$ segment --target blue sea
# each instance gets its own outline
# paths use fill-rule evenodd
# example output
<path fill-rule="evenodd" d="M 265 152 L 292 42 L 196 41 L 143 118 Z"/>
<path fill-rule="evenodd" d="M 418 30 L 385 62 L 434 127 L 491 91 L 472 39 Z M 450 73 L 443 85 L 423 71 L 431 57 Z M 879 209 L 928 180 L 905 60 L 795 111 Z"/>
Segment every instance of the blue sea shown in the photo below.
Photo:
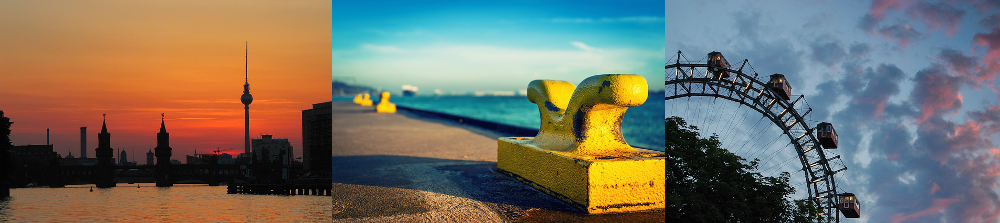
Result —
<path fill-rule="evenodd" d="M 518 126 L 539 129 L 540 116 L 536 105 L 532 103 L 523 95 L 517 96 L 443 96 L 393 97 L 389 100 L 398 105 L 419 109 L 427 110 Z M 626 140 L 632 146 L 662 151 L 664 150 L 664 102 L 661 94 L 651 94 L 643 105 L 636 107 L 628 108 L 623 121 L 623 133 Z M 354 97 L 336 97 L 335 101 L 351 101 Z"/>

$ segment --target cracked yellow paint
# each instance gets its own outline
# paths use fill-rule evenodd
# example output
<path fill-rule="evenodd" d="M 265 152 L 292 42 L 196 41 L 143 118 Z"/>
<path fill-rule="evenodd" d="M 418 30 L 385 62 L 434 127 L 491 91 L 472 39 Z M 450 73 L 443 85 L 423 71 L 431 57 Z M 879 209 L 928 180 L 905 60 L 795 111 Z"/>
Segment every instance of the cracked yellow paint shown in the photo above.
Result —
<path fill-rule="evenodd" d="M 515 137 L 498 139 L 498 167 L 500 171 L 591 214 L 652 210 L 662 210 L 665 206 L 665 153 L 631 147 L 624 139 L 621 133 L 621 122 L 627 108 L 642 105 L 648 97 L 647 81 L 639 75 L 617 74 L 607 74 L 588 77 L 576 87 L 566 81 L 534 80 L 528 86 L 528 100 L 537 105 L 541 116 L 540 132 L 534 137 Z"/>
<path fill-rule="evenodd" d="M 395 113 L 396 111 L 396 105 L 390 102 L 389 101 L 390 93 L 388 92 L 382 92 L 381 94 L 380 101 L 378 105 L 376 105 L 376 109 L 377 113 Z"/>

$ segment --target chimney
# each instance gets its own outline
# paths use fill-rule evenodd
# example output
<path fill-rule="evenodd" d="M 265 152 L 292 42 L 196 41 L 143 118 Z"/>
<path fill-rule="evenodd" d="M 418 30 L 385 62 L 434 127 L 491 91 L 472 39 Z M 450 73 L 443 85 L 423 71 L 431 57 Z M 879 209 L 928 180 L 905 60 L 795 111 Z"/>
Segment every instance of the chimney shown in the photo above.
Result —
<path fill-rule="evenodd" d="M 46 130 L 46 145 L 51 145 L 50 142 L 50 137 L 49 139 L 50 134 L 50 131 L 48 127 Z"/>

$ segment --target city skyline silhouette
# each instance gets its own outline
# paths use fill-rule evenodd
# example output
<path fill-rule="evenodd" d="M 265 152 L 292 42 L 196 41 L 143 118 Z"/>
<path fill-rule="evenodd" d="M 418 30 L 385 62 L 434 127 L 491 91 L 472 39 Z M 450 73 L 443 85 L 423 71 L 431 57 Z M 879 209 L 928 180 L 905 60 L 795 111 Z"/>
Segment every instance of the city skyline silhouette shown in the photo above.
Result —
<path fill-rule="evenodd" d="M 17 34 L 0 36 L 4 52 L 0 52 L 3 88 L 0 92 L 0 108 L 19 124 L 12 126 L 11 138 L 14 145 L 46 145 L 46 129 L 50 129 L 50 141 L 60 156 L 79 155 L 80 127 L 88 127 L 87 147 L 95 149 L 101 114 L 108 114 L 107 124 L 115 127 L 116 136 L 113 148 L 122 148 L 130 152 L 144 152 L 155 147 L 155 136 L 160 114 L 167 113 L 166 121 L 171 123 L 172 141 L 175 157 L 218 150 L 236 156 L 244 150 L 243 107 L 240 101 L 241 86 L 246 77 L 253 83 L 254 99 L 249 133 L 253 139 L 267 133 L 277 138 L 287 138 L 295 148 L 295 157 L 301 157 L 301 110 L 310 108 L 312 104 L 329 100 L 329 82 L 330 72 L 330 11 L 309 3 L 217 2 L 197 4 L 200 10 L 176 10 L 190 4 L 163 1 L 142 3 L 51 4 L 38 2 L 19 4 L 16 10 L 3 10 L 2 20 L 23 22 L 0 24 L 3 29 Z M 243 41 L 252 42 L 251 57 L 244 58 Z M 94 151 L 88 151 L 88 157 L 94 157 Z"/>

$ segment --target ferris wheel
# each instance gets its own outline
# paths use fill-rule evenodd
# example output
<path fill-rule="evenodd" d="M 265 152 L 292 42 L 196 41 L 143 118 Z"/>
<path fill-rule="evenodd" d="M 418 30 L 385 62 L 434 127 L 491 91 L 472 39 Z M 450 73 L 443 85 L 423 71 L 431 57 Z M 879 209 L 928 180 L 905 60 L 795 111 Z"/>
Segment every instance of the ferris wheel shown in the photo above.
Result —
<path fill-rule="evenodd" d="M 820 207 L 827 220 L 839 222 L 841 213 L 848 218 L 856 218 L 860 216 L 860 204 L 854 194 L 842 192 L 837 186 L 837 174 L 848 169 L 839 156 L 834 154 L 838 144 L 837 134 L 832 124 L 826 122 L 812 123 L 806 118 L 813 110 L 806 101 L 804 95 L 793 95 L 791 85 L 783 74 L 769 75 L 765 82 L 749 64 L 749 60 L 745 60 L 735 69 L 720 52 L 712 52 L 700 61 L 690 61 L 678 50 L 674 63 L 665 65 L 665 101 L 686 99 L 688 103 L 676 103 L 685 114 L 667 114 L 667 116 L 689 116 L 693 113 L 703 115 L 705 124 L 725 123 L 719 131 L 727 132 L 726 136 L 730 135 L 733 125 L 721 120 L 723 116 L 719 110 L 729 110 L 734 113 L 731 118 L 738 117 L 738 109 L 744 109 L 744 116 L 752 111 L 762 116 L 754 128 L 763 120 L 768 120 L 774 125 L 769 128 L 777 132 L 772 144 L 784 135 L 790 141 L 774 151 L 760 152 L 756 142 L 746 150 L 751 154 L 760 154 L 766 163 L 771 161 L 782 152 L 789 154 L 785 161 L 777 160 L 768 166 L 783 169 L 793 168 L 802 173 L 803 178 L 795 180 L 806 188 L 807 198 Z M 709 109 L 693 112 L 686 112 L 702 104 L 714 105 L 718 99 L 735 102 L 737 107 L 731 106 L 725 109 Z M 748 137 L 744 139 L 735 139 L 731 141 L 752 141 L 760 138 Z M 707 100 L 698 101 L 691 105 L 691 98 L 702 98 Z M 801 168 L 787 165 L 797 160 Z M 671 113 L 669 104 L 666 112 Z M 748 144 L 743 142 L 744 147 Z"/>

